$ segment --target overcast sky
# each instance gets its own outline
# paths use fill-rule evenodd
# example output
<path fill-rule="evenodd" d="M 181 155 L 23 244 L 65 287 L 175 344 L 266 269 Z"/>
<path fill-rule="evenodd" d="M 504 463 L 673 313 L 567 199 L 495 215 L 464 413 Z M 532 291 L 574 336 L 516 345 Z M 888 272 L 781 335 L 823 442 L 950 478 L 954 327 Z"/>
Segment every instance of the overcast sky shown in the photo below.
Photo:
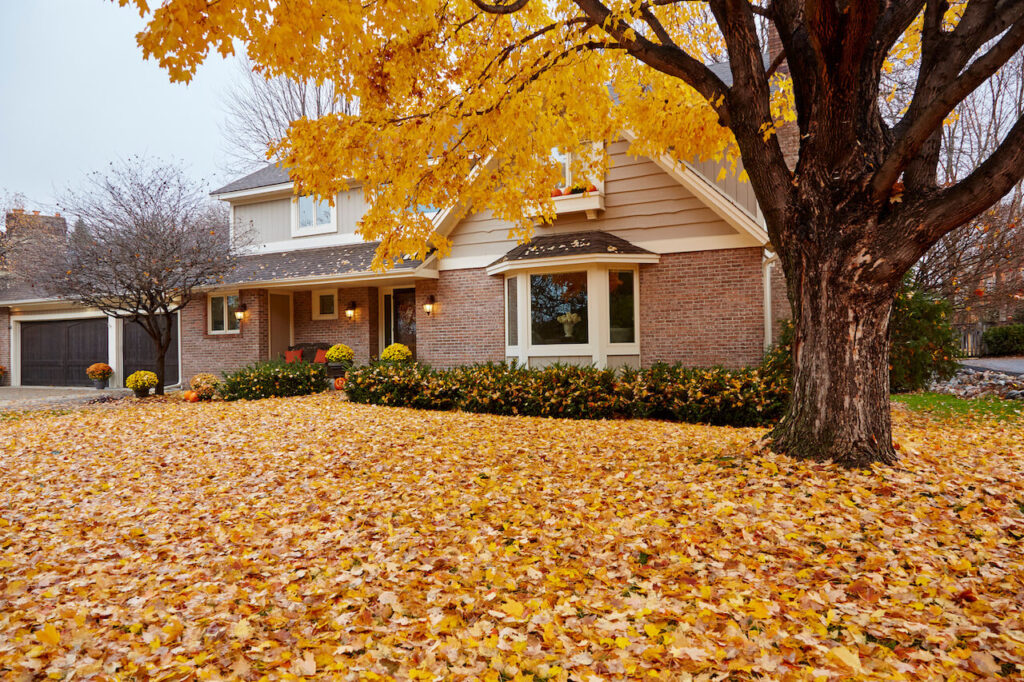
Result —
<path fill-rule="evenodd" d="M 136 12 L 107 0 L 0 0 L 0 192 L 23 192 L 27 209 L 52 210 L 62 190 L 79 182 L 89 171 L 102 169 L 108 162 L 136 153 L 183 161 L 193 176 L 207 181 L 211 188 L 224 179 L 222 130 L 225 116 L 220 92 L 237 78 L 238 63 L 214 56 L 204 65 L 190 85 L 171 84 L 165 72 L 152 61 L 144 61 L 134 36 L 144 25 Z"/>

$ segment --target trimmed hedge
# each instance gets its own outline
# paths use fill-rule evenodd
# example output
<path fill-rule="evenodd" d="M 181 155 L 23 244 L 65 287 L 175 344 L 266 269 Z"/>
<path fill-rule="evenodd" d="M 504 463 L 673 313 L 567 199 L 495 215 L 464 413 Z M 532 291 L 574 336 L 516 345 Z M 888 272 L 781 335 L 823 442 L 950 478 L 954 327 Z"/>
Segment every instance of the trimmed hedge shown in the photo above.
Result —
<path fill-rule="evenodd" d="M 252 364 L 230 373 L 223 373 L 223 380 L 216 389 L 224 400 L 236 400 L 241 399 L 252 400 L 271 397 L 283 397 L 304 395 L 327 390 L 328 384 L 325 365 L 317 363 L 299 362 L 287 363 L 277 360 Z"/>
<path fill-rule="evenodd" d="M 781 417 L 789 394 L 788 382 L 776 382 L 757 369 L 729 370 L 720 368 L 700 369 L 663 365 L 642 369 L 607 370 L 569 365 L 554 365 L 541 369 L 530 369 L 514 363 L 489 363 L 438 370 L 419 364 L 379 363 L 349 371 L 345 391 L 352 402 L 436 410 L 460 410 L 480 413 L 584 419 L 623 418 L 650 418 L 734 426 L 768 425 Z"/>
<path fill-rule="evenodd" d="M 1024 324 L 1013 324 L 988 329 L 983 334 L 983 342 L 989 355 L 1024 355 Z"/>

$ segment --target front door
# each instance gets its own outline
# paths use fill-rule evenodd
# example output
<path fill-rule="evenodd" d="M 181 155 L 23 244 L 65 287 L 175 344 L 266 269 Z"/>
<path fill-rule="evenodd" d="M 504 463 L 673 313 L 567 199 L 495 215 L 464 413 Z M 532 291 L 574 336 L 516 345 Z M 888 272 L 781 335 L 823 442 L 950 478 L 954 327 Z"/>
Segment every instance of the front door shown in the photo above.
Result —
<path fill-rule="evenodd" d="M 269 293 L 269 358 L 274 359 L 282 358 L 291 344 L 291 299 L 289 295 Z"/>
<path fill-rule="evenodd" d="M 384 313 L 383 317 L 385 322 L 384 347 L 394 343 L 400 343 L 406 345 L 412 352 L 413 358 L 416 358 L 416 300 L 414 288 L 395 289 L 384 295 Z"/>

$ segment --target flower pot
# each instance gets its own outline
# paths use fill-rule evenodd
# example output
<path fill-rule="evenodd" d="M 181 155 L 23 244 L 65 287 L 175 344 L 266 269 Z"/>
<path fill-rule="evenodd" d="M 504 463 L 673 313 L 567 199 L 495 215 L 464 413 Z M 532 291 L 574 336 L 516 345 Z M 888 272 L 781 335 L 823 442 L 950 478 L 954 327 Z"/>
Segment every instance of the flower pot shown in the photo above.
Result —
<path fill-rule="evenodd" d="M 573 333 L 574 323 L 570 322 L 562 322 L 565 337 L 571 337 Z"/>
<path fill-rule="evenodd" d="M 105 389 L 107 386 L 107 379 L 91 379 L 93 386 L 97 389 Z"/>
<path fill-rule="evenodd" d="M 134 393 L 136 397 L 140 398 L 144 398 L 148 396 L 151 389 L 147 387 L 145 388 L 138 388 L 134 389 Z"/>

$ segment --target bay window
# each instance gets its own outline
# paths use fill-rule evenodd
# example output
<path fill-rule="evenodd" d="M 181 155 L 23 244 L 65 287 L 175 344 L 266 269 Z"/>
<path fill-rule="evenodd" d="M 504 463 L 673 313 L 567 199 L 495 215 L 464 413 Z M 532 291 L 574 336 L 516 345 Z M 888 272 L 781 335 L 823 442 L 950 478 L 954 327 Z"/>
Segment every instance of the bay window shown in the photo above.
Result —
<path fill-rule="evenodd" d="M 588 324 L 588 306 L 587 271 L 530 275 L 531 338 L 534 345 L 587 344 L 589 339 Z"/>
<path fill-rule="evenodd" d="M 596 364 L 600 366 L 629 357 L 639 362 L 639 289 L 638 270 L 635 264 L 608 264 L 593 263 L 572 267 L 524 267 L 505 275 L 505 356 L 524 363 L 541 362 L 543 358 Z"/>

